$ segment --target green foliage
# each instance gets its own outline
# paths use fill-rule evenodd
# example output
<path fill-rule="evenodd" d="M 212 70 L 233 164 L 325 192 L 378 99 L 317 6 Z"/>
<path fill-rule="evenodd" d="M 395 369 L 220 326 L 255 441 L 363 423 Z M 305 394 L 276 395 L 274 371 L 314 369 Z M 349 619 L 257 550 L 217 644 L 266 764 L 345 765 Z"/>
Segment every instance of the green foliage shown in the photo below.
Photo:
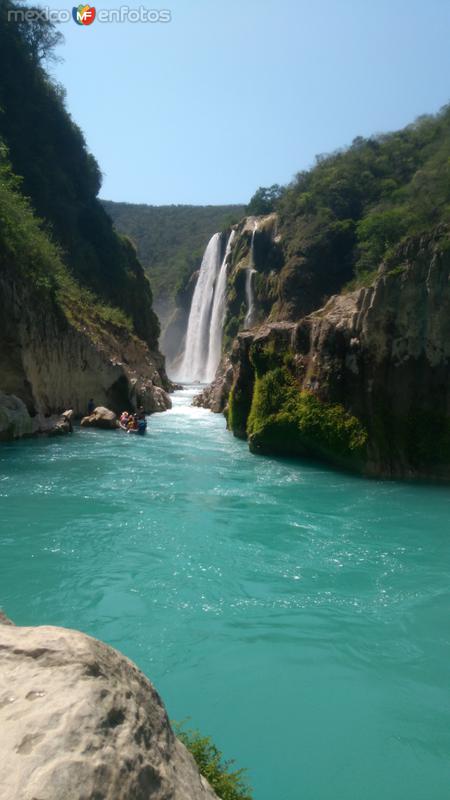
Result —
<path fill-rule="evenodd" d="M 247 432 L 252 449 L 269 450 L 290 454 L 325 455 L 340 460 L 355 460 L 363 455 L 367 440 L 367 433 L 358 419 L 346 411 L 341 405 L 325 403 L 309 391 L 301 391 L 297 383 L 286 367 L 277 367 L 256 379 L 251 409 L 247 424 Z"/>
<path fill-rule="evenodd" d="M 245 439 L 247 422 L 251 406 L 251 393 L 241 388 L 234 386 L 230 392 L 228 403 L 227 426 L 237 436 Z"/>
<path fill-rule="evenodd" d="M 289 355 L 288 351 L 284 354 L 277 351 L 274 341 L 270 341 L 267 345 L 261 346 L 253 344 L 250 353 L 250 360 L 255 369 L 255 373 L 257 377 L 261 377 L 267 372 L 275 369 L 284 363 L 284 355 L 288 356 Z"/>
<path fill-rule="evenodd" d="M 255 192 L 246 208 L 246 214 L 259 216 L 268 214 L 276 210 L 277 204 L 284 190 L 279 184 L 274 184 L 269 187 L 261 187 Z"/>
<path fill-rule="evenodd" d="M 192 754 L 201 774 L 206 778 L 218 796 L 223 800 L 251 800 L 252 795 L 245 779 L 245 770 L 241 769 L 236 770 L 232 769 L 234 761 L 224 761 L 222 754 L 209 737 L 202 736 L 197 730 L 185 730 L 181 724 L 175 724 L 175 731 L 178 737 Z"/>
<path fill-rule="evenodd" d="M 360 256 L 355 269 L 360 274 L 376 269 L 390 248 L 404 236 L 411 227 L 412 221 L 411 215 L 402 207 L 395 207 L 381 211 L 373 210 L 356 225 Z"/>
<path fill-rule="evenodd" d="M 299 173 L 276 202 L 285 253 L 285 266 L 281 273 L 280 292 L 283 302 L 297 301 L 293 313 L 298 315 L 318 307 L 325 297 L 340 290 L 349 281 L 356 278 L 355 285 L 367 282 L 382 261 L 389 257 L 405 238 L 431 230 L 439 224 L 450 222 L 450 106 L 446 106 L 435 116 L 422 117 L 401 131 L 365 139 L 358 137 L 348 149 L 317 158 L 316 165 L 310 170 Z"/>
<path fill-rule="evenodd" d="M 230 348 L 233 340 L 236 336 L 239 330 L 240 325 L 240 321 L 238 317 L 232 316 L 226 320 L 224 327 L 223 336 L 223 348 L 225 351 Z"/>
<path fill-rule="evenodd" d="M 118 203 L 104 200 L 103 206 L 111 217 L 117 230 L 130 236 L 136 246 L 138 255 L 151 281 L 154 294 L 159 303 L 169 300 L 173 301 L 178 293 L 182 293 L 192 273 L 199 268 L 204 249 L 209 238 L 217 231 L 225 229 L 232 222 L 237 222 L 244 212 L 244 206 L 235 205 L 223 206 L 191 206 L 187 205 L 155 206 L 139 204 Z"/>
<path fill-rule="evenodd" d="M 152 346 L 156 346 L 159 328 L 157 319 L 151 308 L 152 297 L 149 285 L 132 247 L 114 232 L 112 223 L 96 196 L 101 186 L 101 173 L 93 156 L 89 153 L 82 133 L 65 109 L 62 88 L 53 82 L 42 68 L 42 61 L 49 61 L 60 36 L 52 24 L 40 18 L 34 23 L 12 23 L 7 20 L 8 11 L 17 7 L 9 0 L 0 2 L 0 137 L 7 146 L 13 173 L 22 177 L 21 193 L 30 199 L 33 210 L 41 220 L 45 220 L 46 230 L 73 280 L 98 298 L 98 309 L 110 319 L 117 319 L 117 313 L 104 309 L 121 308 L 123 320 L 131 320 L 136 333 Z M 45 247 L 41 236 L 40 247 Z"/>
<path fill-rule="evenodd" d="M 15 280 L 20 280 L 26 284 L 33 293 L 35 301 L 50 306 L 57 306 L 74 325 L 95 331 L 107 325 L 132 331 L 132 322 L 120 308 L 113 307 L 96 297 L 93 292 L 81 287 L 65 266 L 62 249 L 53 242 L 34 213 L 29 201 L 20 194 L 22 181 L 14 175 L 7 159 L 7 148 L 0 142 L 0 270 L 12 273 Z"/>

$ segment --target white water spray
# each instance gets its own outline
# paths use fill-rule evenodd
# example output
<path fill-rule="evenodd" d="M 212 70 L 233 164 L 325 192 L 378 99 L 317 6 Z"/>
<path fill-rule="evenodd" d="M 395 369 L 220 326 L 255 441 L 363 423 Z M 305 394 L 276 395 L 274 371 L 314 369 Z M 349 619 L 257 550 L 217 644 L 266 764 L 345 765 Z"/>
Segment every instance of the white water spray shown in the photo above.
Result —
<path fill-rule="evenodd" d="M 249 264 L 247 268 L 245 292 L 246 290 L 246 296 L 247 312 L 244 321 L 244 327 L 249 329 L 252 325 L 254 320 L 254 277 L 257 271 L 253 268 L 254 264 L 254 242 L 257 225 L 255 224 L 252 234 L 251 240 L 250 251 Z"/>
<path fill-rule="evenodd" d="M 220 266 L 221 237 L 220 233 L 215 233 L 210 240 L 204 253 L 197 282 L 192 301 L 187 330 L 185 350 L 182 363 L 179 372 L 178 380 L 194 382 L 206 382 L 209 350 L 209 334 L 214 294 L 214 289 Z"/>
<path fill-rule="evenodd" d="M 221 266 L 215 290 L 211 319 L 209 342 L 209 348 L 206 372 L 206 378 L 207 382 L 211 382 L 214 378 L 218 366 L 220 361 L 222 350 L 223 327 L 225 316 L 226 287 L 227 273 L 227 263 L 236 234 L 235 230 L 232 230 L 229 236 L 224 257 Z"/>
<path fill-rule="evenodd" d="M 247 268 L 246 281 L 246 293 L 247 311 L 244 322 L 244 327 L 249 329 L 252 325 L 254 320 L 254 313 L 255 309 L 254 304 L 254 277 L 256 274 L 256 270 L 252 268 Z"/>

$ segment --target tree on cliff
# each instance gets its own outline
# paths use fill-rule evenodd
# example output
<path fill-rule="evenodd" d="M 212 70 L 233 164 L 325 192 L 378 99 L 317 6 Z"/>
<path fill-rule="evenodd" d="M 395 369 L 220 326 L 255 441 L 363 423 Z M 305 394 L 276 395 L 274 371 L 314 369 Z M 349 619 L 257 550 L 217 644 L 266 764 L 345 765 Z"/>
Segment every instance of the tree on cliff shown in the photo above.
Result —
<path fill-rule="evenodd" d="M 276 209 L 277 203 L 281 196 L 284 190 L 279 184 L 274 184 L 269 187 L 259 187 L 258 189 L 252 197 L 246 209 L 246 213 L 249 215 L 256 215 L 256 216 L 268 214 L 272 212 Z"/>

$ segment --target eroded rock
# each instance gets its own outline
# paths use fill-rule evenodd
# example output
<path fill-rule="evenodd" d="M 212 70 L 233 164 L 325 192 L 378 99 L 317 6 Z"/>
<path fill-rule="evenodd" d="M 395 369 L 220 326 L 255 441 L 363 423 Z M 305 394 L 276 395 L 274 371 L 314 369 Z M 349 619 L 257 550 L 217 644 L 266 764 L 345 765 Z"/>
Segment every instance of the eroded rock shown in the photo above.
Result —
<path fill-rule="evenodd" d="M 103 406 L 99 406 L 95 408 L 93 413 L 82 418 L 81 422 L 81 426 L 86 427 L 94 427 L 106 429 L 113 429 L 118 428 L 117 414 L 111 410 Z"/>
<path fill-rule="evenodd" d="M 0 441 L 8 441 L 32 434 L 32 420 L 24 402 L 14 395 L 9 395 L 0 391 Z"/>
<path fill-rule="evenodd" d="M 4 767 L 0 772 L 0 795 L 3 800 L 146 800 L 214 800 L 216 795 L 200 775 L 192 757 L 173 733 L 162 701 L 152 685 L 134 664 L 114 649 L 77 631 L 54 627 L 31 628 L 0 624 L 0 749 Z"/>

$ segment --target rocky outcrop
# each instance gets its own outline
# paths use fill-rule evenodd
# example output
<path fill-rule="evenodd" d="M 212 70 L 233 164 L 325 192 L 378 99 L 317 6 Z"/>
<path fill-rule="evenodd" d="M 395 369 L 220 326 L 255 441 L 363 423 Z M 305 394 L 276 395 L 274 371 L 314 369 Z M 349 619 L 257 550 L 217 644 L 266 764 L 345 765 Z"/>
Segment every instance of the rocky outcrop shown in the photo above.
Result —
<path fill-rule="evenodd" d="M 368 444 L 366 470 L 371 474 L 405 477 L 428 477 L 450 480 L 450 252 L 446 243 L 446 230 L 439 230 L 436 234 L 411 241 L 400 250 L 390 264 L 383 265 L 373 286 L 333 298 L 325 307 L 300 323 L 296 335 L 297 367 L 304 383 L 311 382 L 320 397 L 342 403 L 368 427 Z"/>
<path fill-rule="evenodd" d="M 32 434 L 33 430 L 32 420 L 25 405 L 22 400 L 15 396 L 6 394 L 0 390 L 0 441 L 7 441 L 11 440 Z"/>
<path fill-rule="evenodd" d="M 216 795 L 198 771 L 193 759 L 184 746 L 174 735 L 161 699 L 151 684 L 132 662 L 112 648 L 77 631 L 53 627 L 31 628 L 0 624 L 0 749 L 4 766 L 0 773 L 0 796 L 5 800 L 142 800 L 214 800 Z"/>
<path fill-rule="evenodd" d="M 200 394 L 194 397 L 193 404 L 195 406 L 208 408 L 215 413 L 218 413 L 226 411 L 229 393 L 231 389 L 234 375 L 233 371 L 233 367 L 229 356 L 225 355 L 220 364 L 214 380 L 210 385 L 206 386 Z"/>
<path fill-rule="evenodd" d="M 248 301 L 246 289 L 248 270 L 255 270 L 253 320 L 252 325 L 260 324 L 270 313 L 276 297 L 277 275 L 282 263 L 283 256 L 278 227 L 278 216 L 273 213 L 265 216 L 247 216 L 235 228 L 235 236 L 231 251 L 231 264 L 227 277 L 226 310 L 224 325 L 224 343 L 225 351 L 229 350 L 233 339 L 239 331 L 245 327 Z"/>
<path fill-rule="evenodd" d="M 13 395 L 8 395 L 0 391 L 0 441 L 8 441 L 36 434 L 44 434 L 52 436 L 64 435 L 72 432 L 73 410 L 68 410 L 59 415 L 45 416 L 41 414 L 31 417 L 26 406 L 21 399 Z"/>
<path fill-rule="evenodd" d="M 68 318 L 56 303 L 42 302 L 31 293 L 29 288 L 17 280 L 8 271 L 0 276 L 1 313 L 0 318 L 0 387 L 5 393 L 14 395 L 22 400 L 31 415 L 49 416 L 71 407 L 76 417 L 82 417 L 91 397 L 100 405 L 110 407 L 118 412 L 126 408 L 142 405 L 147 413 L 171 408 L 171 401 L 167 391 L 172 387 L 165 374 L 164 360 L 159 352 L 150 350 L 147 344 L 129 331 L 111 324 L 94 328 L 86 321 Z"/>
<path fill-rule="evenodd" d="M 59 415 L 55 415 L 48 418 L 42 417 L 42 415 L 38 415 L 33 418 L 33 433 L 39 433 L 46 434 L 50 436 L 56 436 L 65 435 L 73 432 L 73 425 L 72 423 L 74 414 L 73 410 L 68 410 Z"/>
<path fill-rule="evenodd" d="M 81 427 L 94 427 L 104 429 L 115 429 L 119 427 L 117 416 L 114 412 L 109 409 L 102 406 L 99 406 L 94 409 L 93 413 L 82 418 L 81 423 Z"/>
<path fill-rule="evenodd" d="M 249 420 L 258 392 L 260 409 L 264 375 L 272 375 L 271 396 L 265 398 L 270 409 L 270 427 L 253 416 L 250 445 L 259 452 L 276 452 L 317 456 L 358 469 L 367 474 L 388 477 L 450 479 L 450 258 L 446 230 L 440 229 L 433 234 L 409 241 L 380 270 L 372 286 L 332 297 L 324 307 L 295 323 L 267 323 L 257 330 L 240 333 L 234 343 L 231 355 L 233 375 L 229 399 L 228 425 L 238 437 L 249 435 Z M 324 430 L 319 431 L 319 416 L 327 421 L 330 443 L 342 443 L 341 431 L 352 431 L 358 443 L 358 457 L 347 459 L 324 446 Z M 304 424 L 298 415 L 302 402 L 304 414 L 309 420 L 308 433 L 296 438 L 292 424 Z M 227 394 L 229 378 L 213 388 L 216 395 Z M 300 399 L 300 407 L 292 392 L 292 380 Z M 320 440 L 314 441 L 313 422 Z M 283 424 L 283 431 L 277 435 L 277 424 Z M 339 430 L 332 430 L 332 416 Z"/>

